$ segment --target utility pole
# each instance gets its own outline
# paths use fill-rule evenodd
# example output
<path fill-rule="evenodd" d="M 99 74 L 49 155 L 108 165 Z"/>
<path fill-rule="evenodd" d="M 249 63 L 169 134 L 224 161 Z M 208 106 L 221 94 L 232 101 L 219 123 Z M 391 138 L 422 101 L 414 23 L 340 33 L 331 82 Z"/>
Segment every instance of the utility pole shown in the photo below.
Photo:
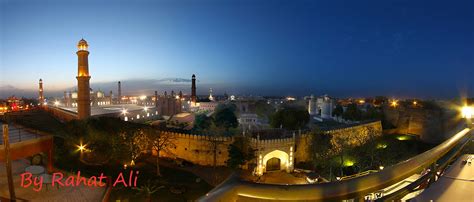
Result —
<path fill-rule="evenodd" d="M 9 190 L 10 196 L 10 200 L 12 201 L 16 201 L 16 199 L 13 182 L 12 169 L 10 153 L 9 139 L 9 135 L 8 132 L 9 132 L 8 128 L 8 124 L 3 124 L 3 138 L 5 155 L 6 165 L 7 177 Z"/>

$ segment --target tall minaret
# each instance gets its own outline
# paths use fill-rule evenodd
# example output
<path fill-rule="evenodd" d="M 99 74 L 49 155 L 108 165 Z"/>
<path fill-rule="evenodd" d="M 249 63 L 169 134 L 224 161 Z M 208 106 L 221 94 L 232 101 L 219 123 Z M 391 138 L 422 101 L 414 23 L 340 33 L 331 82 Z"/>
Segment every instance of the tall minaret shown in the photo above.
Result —
<path fill-rule="evenodd" d="M 121 97 L 122 99 L 121 92 L 121 83 L 122 82 L 118 81 L 118 92 L 117 103 L 120 104 L 121 102 Z"/>
<path fill-rule="evenodd" d="M 44 105 L 44 101 L 46 100 L 44 100 L 43 89 L 43 83 L 42 79 L 39 79 L 39 95 L 38 99 L 40 106 L 43 106 Z"/>
<path fill-rule="evenodd" d="M 155 102 L 155 106 L 157 109 L 158 105 L 158 92 L 156 91 L 154 91 Z"/>
<path fill-rule="evenodd" d="M 88 61 L 88 55 L 89 55 L 87 42 L 82 38 L 77 45 L 78 49 L 77 53 L 78 57 L 78 76 L 76 77 L 78 81 L 77 104 L 78 119 L 87 119 L 91 114 L 90 86 L 89 81 L 91 77 L 89 74 Z"/>
<path fill-rule="evenodd" d="M 196 102 L 196 78 L 194 74 L 192 76 L 192 85 L 191 100 L 194 105 Z"/>

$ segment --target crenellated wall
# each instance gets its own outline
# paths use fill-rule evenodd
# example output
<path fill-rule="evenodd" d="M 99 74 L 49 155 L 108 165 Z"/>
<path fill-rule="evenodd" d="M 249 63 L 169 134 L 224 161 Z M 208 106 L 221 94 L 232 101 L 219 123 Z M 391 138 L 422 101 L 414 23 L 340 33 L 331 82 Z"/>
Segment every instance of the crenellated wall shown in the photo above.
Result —
<path fill-rule="evenodd" d="M 381 121 L 372 122 L 349 127 L 341 128 L 324 132 L 331 134 L 333 138 L 330 140 L 334 147 L 340 147 L 340 144 L 347 144 L 352 146 L 356 146 L 365 143 L 371 135 L 376 136 L 382 136 L 382 126 Z M 311 143 L 311 139 L 310 134 L 303 134 L 296 137 L 295 142 L 295 163 L 305 162 L 309 161 L 311 157 L 309 153 L 308 154 L 308 149 Z"/>
<path fill-rule="evenodd" d="M 165 132 L 165 135 L 172 136 L 171 140 L 174 144 L 160 153 L 161 156 L 175 159 L 180 158 L 199 165 L 214 165 L 214 145 L 216 145 L 217 150 L 216 154 L 217 166 L 225 166 L 228 158 L 228 147 L 233 141 L 233 137 L 218 137 L 214 138 L 210 136 L 177 133 L 171 132 Z M 259 158 L 261 154 L 263 160 L 264 156 L 276 150 L 284 152 L 291 156 L 292 162 L 302 162 L 309 161 L 310 157 L 308 153 L 308 149 L 311 139 L 308 133 L 288 138 L 276 139 L 260 140 L 256 138 L 249 138 L 250 144 L 256 151 L 256 157 Z M 339 141 L 346 141 L 352 145 L 358 145 L 364 143 L 370 135 L 374 135 L 378 136 L 382 134 L 382 128 L 380 120 L 375 122 L 367 123 L 349 127 L 326 131 L 324 132 L 332 134 L 333 138 L 332 142 L 336 147 Z"/>
<path fill-rule="evenodd" d="M 196 164 L 203 165 L 214 165 L 214 152 L 216 147 L 216 165 L 221 166 L 226 165 L 226 161 L 228 157 L 228 147 L 233 141 L 233 137 L 215 137 L 202 135 L 186 134 L 170 132 L 165 132 L 165 135 L 170 135 L 173 145 L 167 148 L 166 151 L 162 151 L 160 154 L 161 156 L 175 159 L 176 158 L 183 159 Z"/>

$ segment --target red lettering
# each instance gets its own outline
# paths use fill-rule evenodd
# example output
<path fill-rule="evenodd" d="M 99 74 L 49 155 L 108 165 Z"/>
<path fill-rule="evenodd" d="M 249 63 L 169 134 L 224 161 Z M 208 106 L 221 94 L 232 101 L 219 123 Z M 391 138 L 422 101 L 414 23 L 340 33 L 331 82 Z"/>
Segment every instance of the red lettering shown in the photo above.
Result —
<path fill-rule="evenodd" d="M 32 184 L 32 179 L 31 181 L 32 174 L 30 172 L 26 172 L 20 175 L 21 177 L 21 187 L 27 188 L 28 187 Z M 26 179 L 28 182 L 28 184 L 24 184 L 24 183 Z M 27 176 L 25 180 L 25 178 L 25 175 Z"/>
<path fill-rule="evenodd" d="M 115 187 L 117 183 L 122 182 L 125 187 L 127 187 L 127 185 L 125 181 L 122 173 L 120 173 L 117 178 L 113 185 L 113 187 Z"/>
<path fill-rule="evenodd" d="M 60 180 L 63 178 L 63 174 L 59 172 L 55 173 L 53 173 L 52 181 L 52 185 L 54 188 L 55 184 L 56 183 L 57 183 L 61 186 L 65 186 L 64 185 Z M 60 179 L 56 179 L 57 175 L 61 176 L 58 178 Z"/>
<path fill-rule="evenodd" d="M 86 183 L 86 178 L 85 177 L 81 177 L 80 172 L 81 171 L 78 171 L 77 176 L 76 186 L 80 186 L 79 185 L 82 181 L 84 185 L 88 185 Z"/>
<path fill-rule="evenodd" d="M 43 181 L 43 177 L 35 177 L 34 182 L 34 187 L 38 187 L 38 188 L 34 189 L 36 188 L 33 188 L 34 191 L 39 192 L 42 188 Z"/>
<path fill-rule="evenodd" d="M 97 177 L 93 176 L 91 177 L 90 177 L 87 183 L 87 184 L 89 187 L 94 186 L 94 187 L 97 186 L 96 182 L 96 178 Z"/>
<path fill-rule="evenodd" d="M 134 187 L 138 186 L 137 185 L 137 182 L 139 171 L 136 171 L 136 174 L 134 182 Z"/>
<path fill-rule="evenodd" d="M 132 186 L 132 182 L 133 170 L 130 170 L 129 181 L 129 185 L 127 186 Z"/>
<path fill-rule="evenodd" d="M 99 178 L 99 185 L 102 187 L 106 186 L 106 183 L 103 183 L 102 180 L 107 178 L 103 175 L 103 174 L 102 172 Z"/>
<path fill-rule="evenodd" d="M 65 184 L 67 186 L 71 186 L 72 187 L 76 186 L 74 184 L 74 176 L 70 176 L 66 179 Z"/>

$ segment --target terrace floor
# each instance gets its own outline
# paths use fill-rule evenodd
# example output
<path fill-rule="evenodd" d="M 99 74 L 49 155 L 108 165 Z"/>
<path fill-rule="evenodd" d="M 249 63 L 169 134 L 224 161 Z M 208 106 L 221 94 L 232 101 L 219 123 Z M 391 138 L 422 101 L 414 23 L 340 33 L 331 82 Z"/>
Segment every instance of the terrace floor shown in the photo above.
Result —
<path fill-rule="evenodd" d="M 12 166 L 13 178 L 15 189 L 15 193 L 18 201 L 26 200 L 29 201 L 69 201 L 73 202 L 78 201 L 101 201 L 105 188 L 101 187 L 88 187 L 84 186 L 70 187 L 52 187 L 49 184 L 47 188 L 43 185 L 43 188 L 38 192 L 33 190 L 31 186 L 26 188 L 20 187 L 21 179 L 20 175 L 24 172 L 25 168 L 30 165 L 29 160 L 25 159 L 21 159 L 19 160 L 13 161 Z M 0 199 L 4 199 L 9 198 L 9 192 L 8 188 L 5 164 L 6 163 L 0 162 Z"/>

